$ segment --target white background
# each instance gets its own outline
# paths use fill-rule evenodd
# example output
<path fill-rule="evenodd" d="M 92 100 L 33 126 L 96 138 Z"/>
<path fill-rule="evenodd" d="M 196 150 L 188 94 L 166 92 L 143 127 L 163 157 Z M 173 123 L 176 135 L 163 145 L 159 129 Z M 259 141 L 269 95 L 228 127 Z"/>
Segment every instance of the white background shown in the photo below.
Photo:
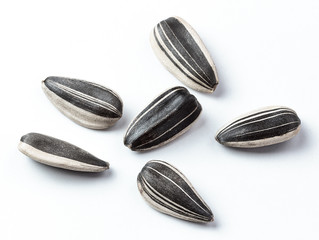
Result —
<path fill-rule="evenodd" d="M 130 1 L 2 1 L 0 5 L 1 156 L 0 163 L 0 239 L 215 239 L 276 240 L 319 239 L 319 215 L 318 106 L 319 54 L 319 0 L 213 1 L 192 0 Z M 149 102 L 166 89 L 181 84 L 159 63 L 150 46 L 149 35 L 154 25 L 164 19 L 174 15 L 182 17 L 191 24 L 201 37 L 215 61 L 221 83 L 212 95 L 189 91 L 197 97 L 203 108 L 200 118 L 187 133 L 167 145 L 155 150 L 143 153 L 132 152 L 123 145 L 123 137 L 129 123 Z M 116 91 L 124 101 L 124 114 L 114 127 L 104 131 L 86 129 L 77 125 L 63 115 L 51 104 L 42 91 L 40 81 L 51 75 L 78 78 L 102 84 Z M 194 224 L 159 213 L 148 206 L 139 194 L 136 184 L 137 175 L 145 163 L 152 159 L 161 159 L 173 164 L 185 174 L 215 214 L 215 222 L 208 224 Z M 226 148 L 215 141 L 214 136 L 218 129 L 233 118 L 255 109 L 271 105 L 283 105 L 293 108 L 301 118 L 302 128 L 298 135 L 288 142 L 269 147 L 247 150 Z M 67 171 L 45 166 L 31 160 L 16 149 L 21 136 L 30 132 L 39 132 L 70 142 L 109 162 L 111 169 L 101 174 L 86 174 Z"/>

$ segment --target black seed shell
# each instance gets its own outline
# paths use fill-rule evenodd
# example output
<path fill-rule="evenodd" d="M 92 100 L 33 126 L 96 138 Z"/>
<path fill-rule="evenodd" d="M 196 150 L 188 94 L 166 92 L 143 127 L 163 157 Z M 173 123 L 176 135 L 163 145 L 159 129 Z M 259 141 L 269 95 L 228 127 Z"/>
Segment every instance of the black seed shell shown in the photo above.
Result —
<path fill-rule="evenodd" d="M 172 140 L 186 131 L 201 113 L 201 106 L 195 97 L 188 92 L 188 90 L 183 87 L 175 87 L 166 91 L 159 96 L 144 109 L 133 121 L 128 128 L 124 138 L 124 144 L 132 150 L 141 151 L 151 149 L 162 145 Z"/>
<path fill-rule="evenodd" d="M 223 145 L 234 147 L 260 147 L 270 145 L 288 140 L 297 134 L 300 128 L 301 121 L 297 115 L 292 109 L 284 107 L 279 107 L 266 107 L 240 117 L 221 129 L 216 135 L 216 140 Z"/>
<path fill-rule="evenodd" d="M 185 176 L 177 169 L 171 165 L 163 161 L 153 160 L 155 161 L 149 161 L 143 168 L 139 174 L 137 179 L 139 191 L 146 201 L 153 207 L 163 213 L 182 219 L 195 222 L 208 222 L 213 221 L 213 215 L 210 209 L 199 195 Z"/>
<path fill-rule="evenodd" d="M 199 36 L 191 26 L 184 20 L 179 17 L 171 17 L 157 24 L 151 34 L 151 44 L 156 55 L 165 67 L 177 78 L 186 85 L 198 91 L 207 92 L 213 92 L 218 84 L 218 78 L 215 66 L 207 50 Z"/>
<path fill-rule="evenodd" d="M 47 77 L 42 83 L 42 87 L 49 100 L 65 115 L 75 122 L 85 127 L 96 129 L 104 129 L 113 125 L 117 120 L 121 118 L 123 105 L 119 96 L 113 91 L 100 85 L 82 80 L 60 77 Z"/>
<path fill-rule="evenodd" d="M 84 150 L 76 146 L 62 140 L 58 139 L 45 135 L 37 133 L 29 133 L 21 137 L 19 145 L 19 150 L 26 155 L 35 160 L 44 164 L 52 166 L 76 171 L 97 172 L 103 171 L 109 168 L 109 163 L 106 162 L 96 157 Z"/>

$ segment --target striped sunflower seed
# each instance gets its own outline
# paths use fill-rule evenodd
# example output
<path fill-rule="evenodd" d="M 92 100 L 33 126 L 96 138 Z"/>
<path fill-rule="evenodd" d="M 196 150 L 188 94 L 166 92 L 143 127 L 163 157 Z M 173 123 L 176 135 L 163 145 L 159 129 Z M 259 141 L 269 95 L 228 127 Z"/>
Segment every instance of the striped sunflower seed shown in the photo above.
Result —
<path fill-rule="evenodd" d="M 122 108 L 123 106 L 121 98 L 113 91 L 100 85 L 82 80 L 59 77 L 47 77 L 42 83 L 42 88 L 46 95 L 53 104 L 59 110 L 66 116 L 78 124 L 85 127 L 93 129 L 105 129 L 115 124 L 122 116 Z"/>
<path fill-rule="evenodd" d="M 218 142 L 229 147 L 252 148 L 265 146 L 283 142 L 290 139 L 296 135 L 300 129 L 301 122 L 295 111 L 286 107 L 275 106 L 273 107 L 266 107 L 244 115 L 234 120 L 217 132 L 216 137 L 215 137 Z"/>
<path fill-rule="evenodd" d="M 41 163 L 55 167 L 60 168 L 77 171 L 86 172 L 101 172 L 109 168 L 109 163 L 106 162 L 96 157 L 80 148 L 61 140 L 52 137 L 37 133 L 30 133 L 21 137 L 20 142 L 18 148 L 21 152 L 32 159 Z"/>
<path fill-rule="evenodd" d="M 163 213 L 185 220 L 195 222 L 209 222 L 214 220 L 212 212 L 203 199 L 202 199 L 188 180 L 180 171 L 171 165 L 163 161 L 154 160 L 147 163 L 146 164 L 138 175 L 137 182 L 138 188 L 143 198 L 155 209 Z"/>
<path fill-rule="evenodd" d="M 218 78 L 215 65 L 208 51 L 199 36 L 191 26 L 184 20 L 179 17 L 171 17 L 162 21 L 156 25 L 151 34 L 150 39 L 151 45 L 156 55 L 162 64 L 178 79 L 187 86 L 201 92 L 213 92 L 216 88 L 218 84 Z"/>
<path fill-rule="evenodd" d="M 201 113 L 201 105 L 193 95 L 191 95 L 187 89 L 183 87 L 175 87 L 166 91 L 159 96 L 144 109 L 131 123 L 128 128 L 124 138 L 124 144 L 132 150 L 135 151 L 140 151 L 149 150 L 160 146 L 173 140 L 188 130 Z"/>

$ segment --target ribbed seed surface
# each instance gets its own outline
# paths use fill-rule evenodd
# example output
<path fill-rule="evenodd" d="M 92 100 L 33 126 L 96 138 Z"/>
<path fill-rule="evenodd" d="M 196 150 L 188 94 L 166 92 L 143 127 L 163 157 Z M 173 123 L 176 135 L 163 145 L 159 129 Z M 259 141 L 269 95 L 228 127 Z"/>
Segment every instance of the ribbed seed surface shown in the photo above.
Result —
<path fill-rule="evenodd" d="M 273 107 L 266 107 L 242 116 L 234 120 L 229 124 L 222 128 L 216 135 L 216 140 L 220 143 L 227 146 L 248 148 L 253 147 L 260 147 L 274 144 L 288 140 L 297 134 L 300 129 L 301 122 L 295 111 L 286 107 L 277 106 Z"/>
<path fill-rule="evenodd" d="M 172 216 L 185 220 L 195 222 L 208 222 L 213 221 L 213 215 L 210 209 L 207 205 L 195 190 L 194 188 L 185 176 L 177 169 L 171 165 L 163 161 L 153 160 L 155 161 L 149 161 L 143 168 L 139 174 L 137 180 L 139 190 L 144 199 L 154 208 L 159 211 Z"/>
<path fill-rule="evenodd" d="M 178 17 L 170 17 L 156 25 L 151 34 L 150 38 L 152 47 L 157 57 L 168 70 L 177 78 L 186 85 L 198 91 L 207 92 L 213 92 L 218 84 L 218 78 L 216 68 L 213 61 L 199 36 L 191 26 L 184 20 Z"/>
<path fill-rule="evenodd" d="M 113 91 L 100 85 L 82 80 L 59 77 L 49 77 L 42 82 L 42 87 L 49 100 L 65 115 L 78 124 L 85 127 L 95 129 L 105 129 L 115 124 L 115 122 L 121 118 L 123 105 L 119 96 Z"/>
<path fill-rule="evenodd" d="M 183 87 L 175 87 L 166 91 L 159 96 L 144 109 L 132 122 L 128 128 L 124 138 L 124 144 L 132 150 L 137 151 L 142 151 L 152 149 L 160 146 L 171 141 L 189 129 L 191 125 L 201 113 L 201 106 L 195 97 L 189 93 L 187 89 Z"/>

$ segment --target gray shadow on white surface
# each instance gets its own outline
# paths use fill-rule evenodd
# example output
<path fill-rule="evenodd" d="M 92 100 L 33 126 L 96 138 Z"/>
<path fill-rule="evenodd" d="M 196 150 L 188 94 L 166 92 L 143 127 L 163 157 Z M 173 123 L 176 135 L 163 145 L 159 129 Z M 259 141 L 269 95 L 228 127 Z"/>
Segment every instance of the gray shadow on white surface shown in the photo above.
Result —
<path fill-rule="evenodd" d="M 225 91 L 225 88 L 228 88 L 226 87 L 224 82 L 220 83 L 220 81 L 216 88 L 214 92 L 213 93 L 209 93 L 213 96 L 211 97 L 215 97 L 219 98 L 224 96 L 225 95 L 227 91 Z"/>
<path fill-rule="evenodd" d="M 156 210 L 149 206 L 148 206 L 150 211 L 154 211 L 154 219 L 158 218 L 162 218 L 166 221 L 164 222 L 169 222 L 169 224 L 175 224 L 184 225 L 187 227 L 200 229 L 205 230 L 216 229 L 220 227 L 220 222 L 215 220 L 212 222 L 200 223 L 202 222 L 193 222 L 181 219 L 171 216 L 167 214 L 164 214 Z"/>
<path fill-rule="evenodd" d="M 195 224 L 197 228 L 206 229 L 215 229 L 219 227 L 219 223 L 215 220 L 212 222 L 204 223 L 200 223 L 188 222 L 186 223 L 194 225 Z"/>
<path fill-rule="evenodd" d="M 212 222 L 203 223 L 193 222 L 188 221 L 176 218 L 174 220 L 178 221 L 182 221 L 183 224 L 189 225 L 189 227 L 195 227 L 199 229 L 207 230 L 212 229 L 216 229 L 220 227 L 220 226 L 219 222 L 215 220 Z M 174 218 L 171 216 L 167 216 L 169 215 L 165 216 L 167 217 Z"/>
<path fill-rule="evenodd" d="M 104 132 L 113 131 L 119 131 L 123 130 L 123 132 L 125 131 L 128 126 L 128 124 L 131 122 L 129 121 L 131 120 L 127 119 L 126 114 L 123 114 L 121 118 L 112 126 L 106 129 L 96 130 L 97 131 L 106 131 Z M 93 128 L 92 130 L 94 130 Z"/>

